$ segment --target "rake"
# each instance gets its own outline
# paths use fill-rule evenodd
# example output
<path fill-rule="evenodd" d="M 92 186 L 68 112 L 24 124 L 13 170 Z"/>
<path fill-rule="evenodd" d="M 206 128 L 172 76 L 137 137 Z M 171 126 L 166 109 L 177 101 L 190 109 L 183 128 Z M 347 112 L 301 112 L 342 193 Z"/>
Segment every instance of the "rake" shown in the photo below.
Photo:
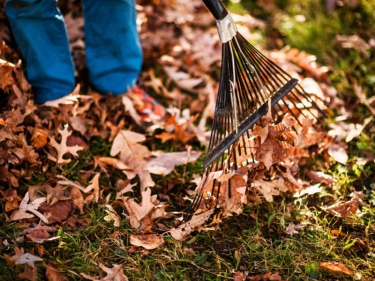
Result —
<path fill-rule="evenodd" d="M 239 33 L 232 18 L 220 0 L 202 0 L 215 18 L 222 47 L 222 62 L 219 86 L 211 134 L 206 157 L 203 164 L 205 172 L 202 178 L 202 182 L 210 177 L 211 172 L 220 171 L 227 173 L 231 170 L 237 170 L 241 165 L 245 165 L 249 162 L 236 161 L 242 153 L 246 155 L 246 142 L 250 137 L 250 130 L 270 109 L 274 120 L 289 112 L 299 124 L 299 117 L 308 115 L 316 119 L 316 114 L 309 108 L 313 108 L 324 115 L 325 114 L 299 84 L 298 80 L 291 77 L 283 70 L 254 47 Z M 197 196 L 183 221 L 188 221 L 204 199 L 204 205 L 210 209 L 216 206 L 222 198 L 230 198 L 234 188 L 229 180 L 224 184 L 215 179 L 209 186 L 197 188 Z"/>

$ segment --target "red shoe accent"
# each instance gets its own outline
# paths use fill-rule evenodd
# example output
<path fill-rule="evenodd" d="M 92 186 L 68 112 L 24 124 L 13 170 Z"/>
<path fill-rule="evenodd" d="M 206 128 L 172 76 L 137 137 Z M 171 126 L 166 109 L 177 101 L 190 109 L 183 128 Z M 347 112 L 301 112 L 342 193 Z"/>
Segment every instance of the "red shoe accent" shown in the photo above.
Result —
<path fill-rule="evenodd" d="M 163 106 L 159 103 L 152 97 L 147 94 L 143 89 L 136 85 L 127 93 L 132 100 L 135 108 L 137 112 L 140 116 L 142 121 L 150 121 L 153 119 L 162 119 L 165 115 L 165 110 Z"/>

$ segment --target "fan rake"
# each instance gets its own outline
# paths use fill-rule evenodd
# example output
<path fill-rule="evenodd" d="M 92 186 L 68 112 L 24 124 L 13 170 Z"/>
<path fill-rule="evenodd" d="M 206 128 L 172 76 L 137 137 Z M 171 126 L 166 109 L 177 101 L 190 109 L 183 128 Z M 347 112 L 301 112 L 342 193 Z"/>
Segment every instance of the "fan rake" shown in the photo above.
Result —
<path fill-rule="evenodd" d="M 291 77 L 283 70 L 254 47 L 239 33 L 233 19 L 223 5 L 220 0 L 202 0 L 215 18 L 222 46 L 222 62 L 219 86 L 211 134 L 206 157 L 203 164 L 205 172 L 202 178 L 201 185 L 197 187 L 197 195 L 184 221 L 188 221 L 202 203 L 209 209 L 220 203 L 221 198 L 231 198 L 234 193 L 232 180 L 225 182 L 214 179 L 210 175 L 215 172 L 230 173 L 249 163 L 251 159 L 251 152 L 246 150 L 247 142 L 250 137 L 250 129 L 264 116 L 271 110 L 274 121 L 288 112 L 299 122 L 298 116 L 307 114 L 301 109 L 307 109 L 308 115 L 316 119 L 316 113 L 311 108 L 324 114 L 308 94 L 298 84 L 298 80 Z M 212 183 L 207 185 L 208 180 Z"/>

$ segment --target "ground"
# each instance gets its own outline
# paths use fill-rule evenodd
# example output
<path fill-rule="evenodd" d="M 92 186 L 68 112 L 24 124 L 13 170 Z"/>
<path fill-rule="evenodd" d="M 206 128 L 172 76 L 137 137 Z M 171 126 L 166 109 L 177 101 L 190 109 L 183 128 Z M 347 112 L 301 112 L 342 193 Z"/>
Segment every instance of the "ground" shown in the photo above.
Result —
<path fill-rule="evenodd" d="M 90 89 L 84 55 L 83 24 L 79 1 L 58 1 L 67 23 L 80 88 L 75 89 L 76 101 L 57 107 L 35 106 L 32 101 L 32 90 L 25 77 L 23 62 L 12 36 L 3 10 L 0 15 L 1 32 L 3 43 L 0 54 L 0 270 L 3 280 L 357 280 L 373 280 L 375 276 L 375 207 L 375 132 L 374 128 L 375 102 L 375 38 L 373 33 L 375 2 L 362 0 L 341 1 L 293 0 L 224 1 L 239 27 L 239 32 L 265 55 L 295 77 L 324 112 L 317 120 L 299 125 L 284 117 L 278 125 L 265 117 L 249 132 L 258 148 L 254 150 L 255 164 L 248 163 L 233 173 L 214 174 L 223 182 L 247 187 L 231 197 L 217 196 L 219 209 L 210 209 L 208 204 L 199 205 L 198 210 L 204 214 L 216 210 L 210 219 L 201 221 L 195 217 L 183 224 L 183 231 L 178 226 L 189 211 L 200 179 L 212 171 L 202 169 L 212 123 L 221 63 L 221 47 L 213 19 L 200 0 L 139 0 L 137 5 L 141 38 L 145 59 L 141 79 L 144 88 L 168 109 L 167 117 L 163 120 L 152 118 L 143 125 L 136 112 L 136 101 L 131 93 L 118 97 L 103 97 Z"/>

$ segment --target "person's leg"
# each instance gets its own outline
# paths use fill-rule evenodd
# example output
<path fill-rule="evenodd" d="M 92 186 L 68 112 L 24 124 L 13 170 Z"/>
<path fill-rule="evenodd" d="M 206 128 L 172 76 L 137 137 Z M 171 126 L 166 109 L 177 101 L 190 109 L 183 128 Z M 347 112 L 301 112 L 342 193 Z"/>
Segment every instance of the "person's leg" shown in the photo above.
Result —
<path fill-rule="evenodd" d="M 86 59 L 89 70 L 90 80 L 95 90 L 105 94 L 110 93 L 117 95 L 128 92 L 128 87 L 132 88 L 135 84 L 135 82 L 140 73 L 143 59 L 141 46 L 137 29 L 136 20 L 135 0 L 83 0 L 83 9 L 85 20 Z"/>
<path fill-rule="evenodd" d="M 40 104 L 50 100 L 54 100 L 70 93 L 73 89 L 75 85 L 74 72 L 74 67 L 70 52 L 68 39 L 64 22 L 63 17 L 56 5 L 57 0 L 6 0 L 6 13 L 10 21 L 11 28 L 24 60 L 26 64 L 26 76 L 29 82 L 33 87 L 35 95 L 35 102 Z"/>

